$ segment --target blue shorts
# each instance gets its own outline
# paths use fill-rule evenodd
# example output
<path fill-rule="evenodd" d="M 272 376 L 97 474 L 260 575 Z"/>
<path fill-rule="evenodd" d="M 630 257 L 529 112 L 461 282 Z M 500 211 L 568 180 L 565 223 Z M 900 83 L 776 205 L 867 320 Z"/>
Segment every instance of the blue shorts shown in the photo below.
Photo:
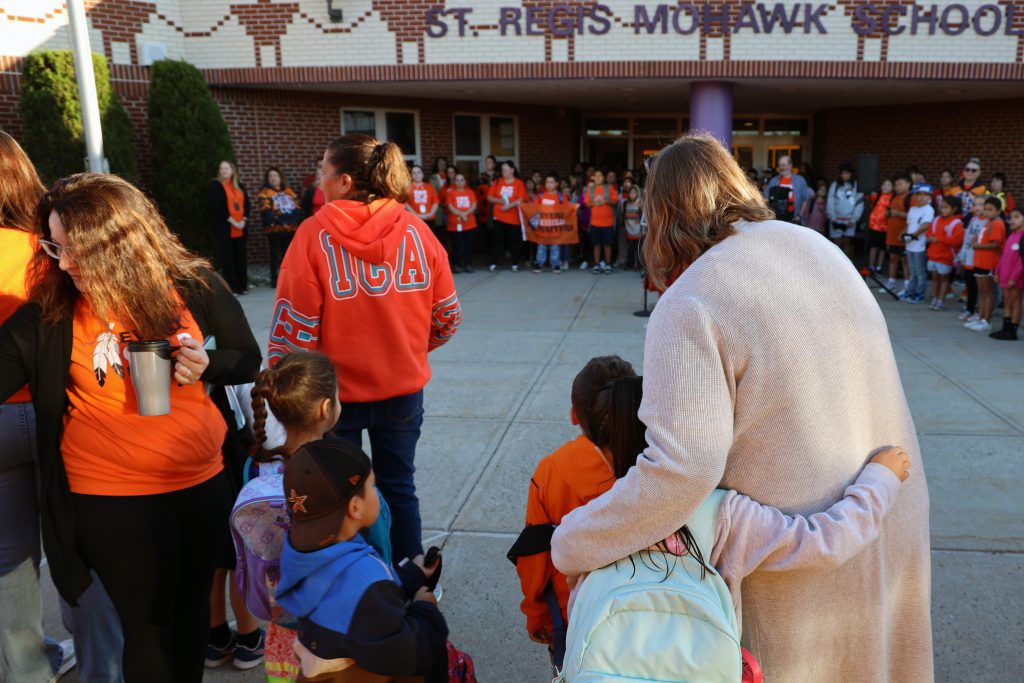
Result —
<path fill-rule="evenodd" d="M 615 232 L 613 227 L 591 227 L 590 234 L 590 241 L 592 246 L 614 246 L 615 242 Z"/>
<path fill-rule="evenodd" d="M 929 260 L 927 263 L 927 270 L 930 272 L 935 272 L 942 276 L 952 273 L 952 266 L 945 264 Z"/>

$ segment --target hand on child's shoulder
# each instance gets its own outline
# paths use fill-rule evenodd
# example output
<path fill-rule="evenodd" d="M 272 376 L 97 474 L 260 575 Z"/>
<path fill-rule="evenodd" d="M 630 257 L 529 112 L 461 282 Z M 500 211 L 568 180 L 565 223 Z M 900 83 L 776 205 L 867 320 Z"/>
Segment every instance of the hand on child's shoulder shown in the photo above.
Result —
<path fill-rule="evenodd" d="M 909 477 L 910 465 L 910 459 L 908 454 L 900 447 L 893 446 L 888 447 L 877 453 L 871 458 L 870 463 L 880 464 L 886 467 L 891 471 L 903 482 Z"/>

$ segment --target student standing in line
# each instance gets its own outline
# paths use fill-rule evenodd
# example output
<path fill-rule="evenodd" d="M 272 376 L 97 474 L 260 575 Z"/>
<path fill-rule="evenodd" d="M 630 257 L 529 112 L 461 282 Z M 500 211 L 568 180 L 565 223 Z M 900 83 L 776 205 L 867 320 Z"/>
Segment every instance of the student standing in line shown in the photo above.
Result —
<path fill-rule="evenodd" d="M 493 206 L 494 216 L 494 229 L 492 235 L 492 257 L 489 271 L 495 272 L 507 248 L 511 259 L 511 271 L 518 272 L 521 259 L 522 238 L 522 226 L 519 205 L 528 200 L 525 185 L 518 177 L 514 162 L 507 160 L 501 163 L 501 178 L 492 185 L 487 201 Z"/>
<path fill-rule="evenodd" d="M 947 195 L 949 190 L 953 184 L 953 174 L 951 170 L 945 169 L 940 173 L 938 186 L 933 190 L 933 204 L 936 210 L 940 210 L 942 203 L 942 198 Z"/>
<path fill-rule="evenodd" d="M 623 208 L 623 224 L 627 242 L 627 253 L 625 263 L 625 267 L 630 270 L 642 270 L 640 263 L 639 254 L 644 232 L 642 204 L 638 187 L 630 184 Z"/>
<path fill-rule="evenodd" d="M 909 279 L 909 268 L 907 263 L 905 246 L 903 238 L 907 225 L 907 213 L 911 207 L 910 182 L 908 175 L 902 174 L 894 178 L 894 195 L 887 210 L 887 228 L 886 249 L 889 260 L 889 275 L 886 286 L 890 291 L 896 287 L 896 278 L 901 265 L 903 273 L 905 279 Z"/>
<path fill-rule="evenodd" d="M 932 274 L 934 296 L 930 306 L 931 310 L 940 311 L 945 310 L 945 298 L 949 288 L 954 259 L 963 242 L 964 230 L 960 216 L 960 197 L 950 196 L 943 198 L 940 216 L 936 217 L 926 233 L 928 269 Z"/>
<path fill-rule="evenodd" d="M 549 258 L 553 273 L 560 274 L 562 270 L 562 255 L 563 245 L 555 244 L 538 244 L 534 269 L 534 273 L 541 273 Z M 536 195 L 534 203 L 539 205 L 552 206 L 570 203 L 568 199 L 558 187 L 558 179 L 554 173 L 550 173 L 545 177 L 544 191 Z M 567 244 L 564 249 L 569 249 Z"/>
<path fill-rule="evenodd" d="M 1003 204 L 998 198 L 989 196 L 984 200 L 982 212 L 988 222 L 974 241 L 973 245 L 974 257 L 974 275 L 978 282 L 978 321 L 965 325 L 968 329 L 979 332 L 991 332 L 991 319 L 995 302 L 995 286 L 993 272 L 998 264 L 1006 238 L 1006 230 L 1005 223 L 1000 216 Z"/>
<path fill-rule="evenodd" d="M 882 272 L 885 255 L 887 227 L 887 212 L 893 196 L 893 181 L 887 178 L 881 182 L 880 192 L 876 194 L 869 217 L 868 232 L 869 260 L 869 267 L 876 273 Z"/>
<path fill-rule="evenodd" d="M 852 256 L 853 241 L 864 207 L 864 197 L 857 184 L 854 166 L 848 162 L 840 166 L 839 178 L 831 184 L 828 190 L 826 211 L 829 224 L 829 237 L 838 244 L 847 256 Z"/>
<path fill-rule="evenodd" d="M 451 246 L 451 263 L 453 273 L 472 273 L 473 239 L 477 225 L 476 217 L 477 203 L 475 191 L 467 188 L 464 174 L 456 173 L 453 187 L 446 193 L 446 212 L 448 216 L 448 230 Z"/>
<path fill-rule="evenodd" d="M 991 338 L 1003 340 L 1017 340 L 1019 326 L 1021 319 L 1022 295 L 1024 291 L 1024 263 L 1022 257 L 1021 245 L 1024 234 L 1024 213 L 1018 207 L 1009 212 L 1009 219 L 1011 234 L 1007 239 L 995 274 L 1003 291 L 1004 309 L 1002 330 L 990 333 Z"/>
<path fill-rule="evenodd" d="M 958 319 L 967 323 L 973 323 L 979 320 L 977 304 L 978 304 L 978 282 L 974 272 L 974 242 L 986 227 L 988 220 L 983 216 L 984 201 L 974 202 L 971 211 L 971 216 L 966 227 L 963 244 L 956 260 L 963 270 L 965 284 L 967 292 L 965 307 Z M 955 196 L 959 199 L 959 195 L 950 195 Z"/>
<path fill-rule="evenodd" d="M 445 157 L 436 157 L 433 172 L 429 178 L 429 182 L 433 187 L 438 200 L 439 205 L 443 205 L 443 197 L 448 181 L 447 173 L 448 161 Z M 446 225 L 443 210 L 439 208 L 432 222 L 428 223 L 431 227 L 436 237 L 443 243 L 446 232 Z"/>
<path fill-rule="evenodd" d="M 428 225 L 432 224 L 439 210 L 439 198 L 432 184 L 424 182 L 423 169 L 418 165 L 413 165 L 411 169 L 411 181 L 409 199 L 406 205 L 408 210 L 414 214 Z"/>
<path fill-rule="evenodd" d="M 928 185 L 920 184 L 913 187 L 913 206 L 908 210 L 906 231 L 903 237 L 909 266 L 909 281 L 904 291 L 900 295 L 900 299 L 911 304 L 923 303 L 927 286 L 927 276 L 926 233 L 935 217 L 935 212 L 932 206 L 932 188 Z"/>
<path fill-rule="evenodd" d="M 611 264 L 612 251 L 615 241 L 615 207 L 618 201 L 618 194 L 616 190 L 605 182 L 604 174 L 599 170 L 594 173 L 592 186 L 588 187 L 583 200 L 591 210 L 590 223 L 590 239 L 593 250 L 594 264 L 592 272 L 606 274 L 611 273 Z"/>
<path fill-rule="evenodd" d="M 995 172 L 991 177 L 988 190 L 991 195 L 999 199 L 1002 204 L 1002 214 L 1007 217 L 1016 206 L 1014 197 L 1005 188 L 1007 177 L 1005 173 L 999 172 Z"/>

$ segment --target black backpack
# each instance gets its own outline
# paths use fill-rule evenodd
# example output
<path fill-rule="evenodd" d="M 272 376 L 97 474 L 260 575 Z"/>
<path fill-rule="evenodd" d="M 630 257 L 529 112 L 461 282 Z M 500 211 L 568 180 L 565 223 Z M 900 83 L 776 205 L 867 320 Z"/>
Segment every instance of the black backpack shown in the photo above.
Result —
<path fill-rule="evenodd" d="M 768 194 L 768 204 L 770 209 L 774 212 L 777 219 L 785 221 L 791 221 L 794 217 L 794 212 L 789 209 L 790 194 L 794 191 L 794 187 L 777 185 L 770 188 Z"/>

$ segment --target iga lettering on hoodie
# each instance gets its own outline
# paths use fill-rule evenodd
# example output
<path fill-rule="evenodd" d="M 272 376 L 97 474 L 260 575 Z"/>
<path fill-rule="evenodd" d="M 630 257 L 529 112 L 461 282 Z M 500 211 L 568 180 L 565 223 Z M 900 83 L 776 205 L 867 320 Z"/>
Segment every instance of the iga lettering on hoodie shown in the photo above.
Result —
<path fill-rule="evenodd" d="M 349 201 L 333 201 L 300 226 L 282 264 L 268 352 L 271 365 L 292 350 L 319 350 L 332 359 L 338 372 L 341 401 L 368 402 L 410 394 L 423 388 L 431 376 L 427 353 L 449 341 L 461 322 L 461 309 L 444 249 L 425 223 L 394 200 L 380 200 L 367 204 Z"/>

